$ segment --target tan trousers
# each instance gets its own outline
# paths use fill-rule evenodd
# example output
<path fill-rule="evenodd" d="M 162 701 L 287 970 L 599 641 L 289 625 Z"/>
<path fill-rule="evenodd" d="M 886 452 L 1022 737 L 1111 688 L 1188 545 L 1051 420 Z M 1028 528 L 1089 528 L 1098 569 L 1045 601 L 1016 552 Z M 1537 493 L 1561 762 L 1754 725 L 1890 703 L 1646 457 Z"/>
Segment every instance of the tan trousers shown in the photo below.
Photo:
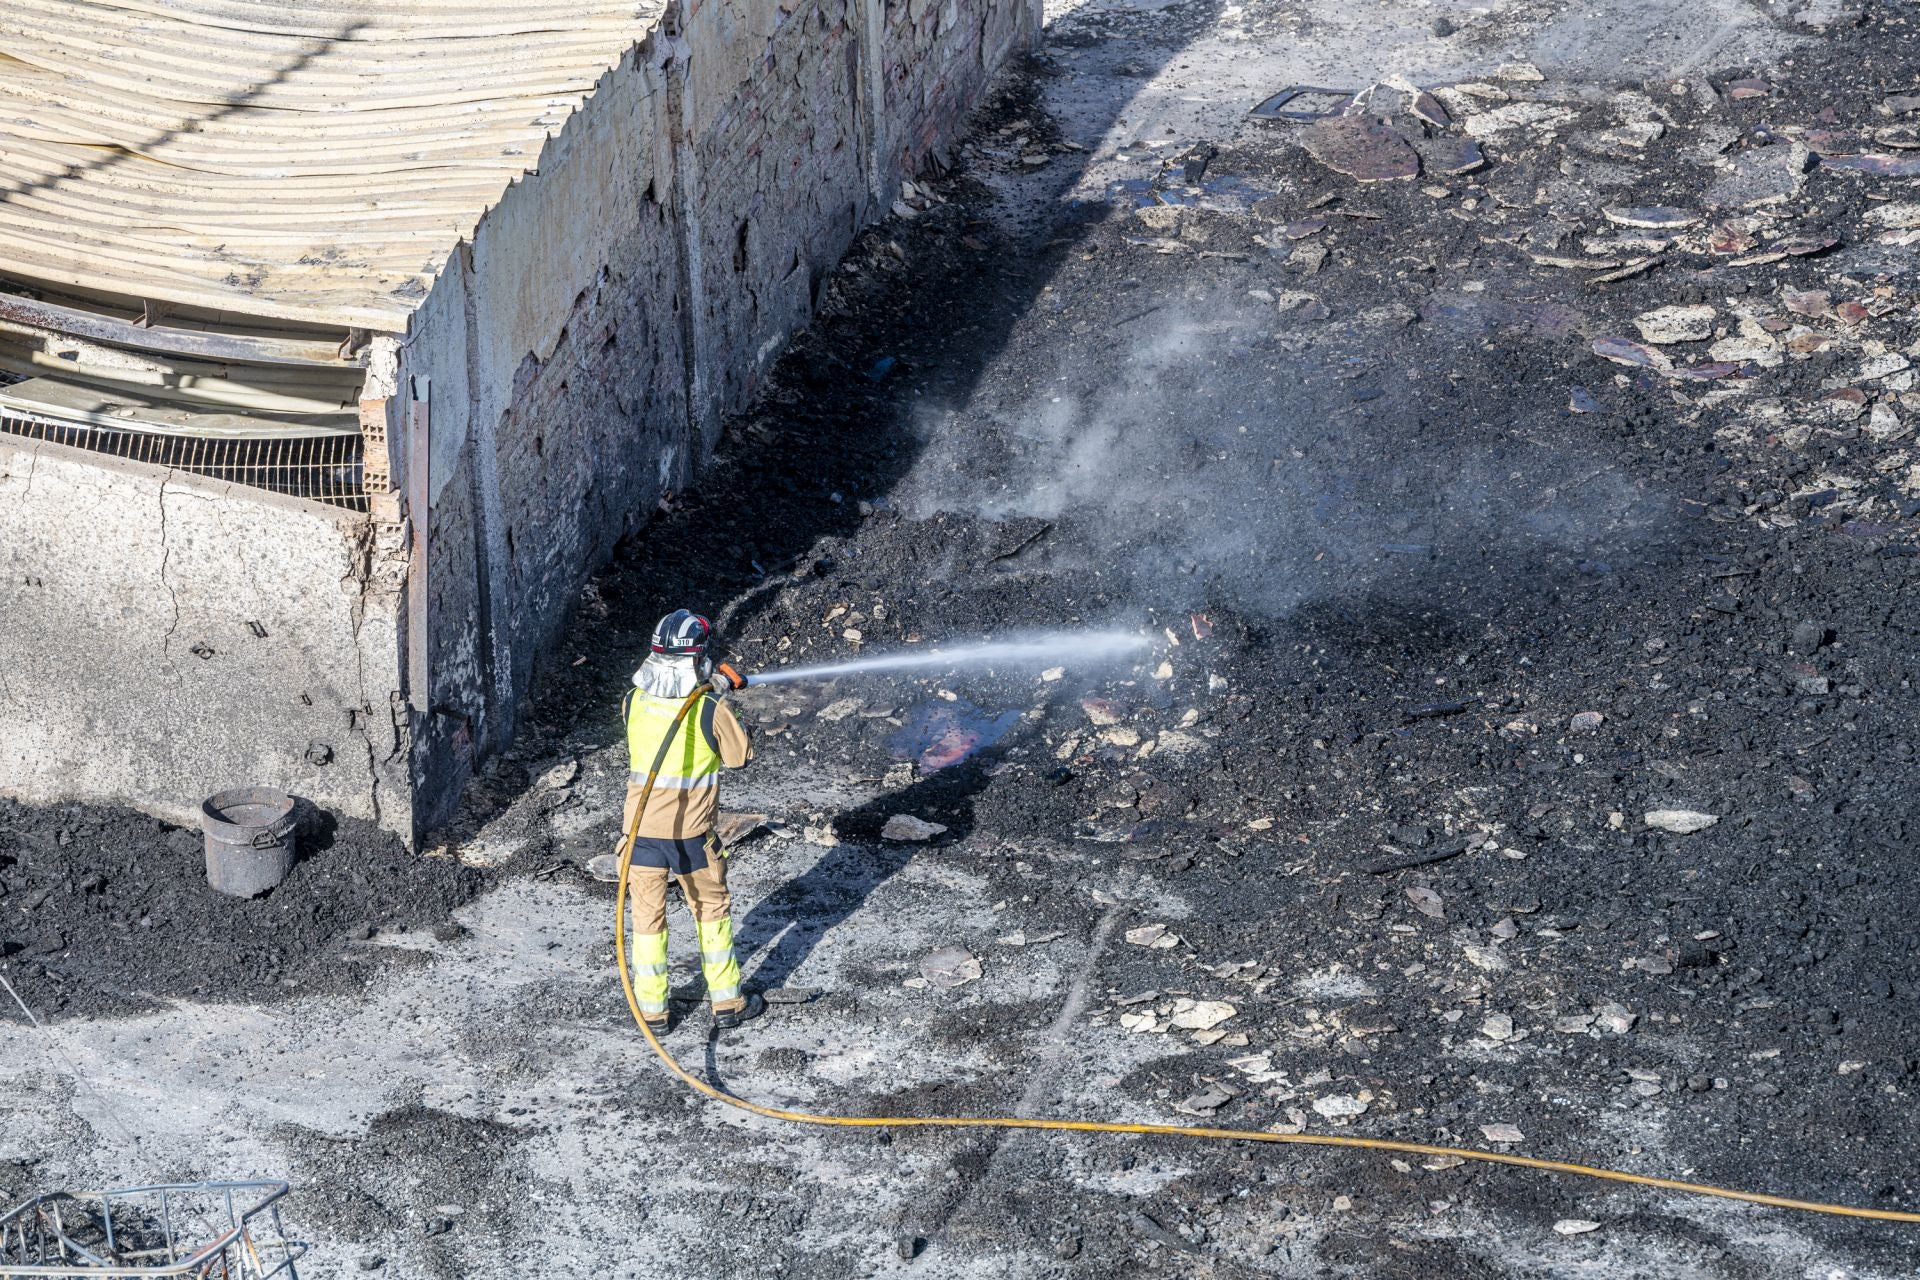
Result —
<path fill-rule="evenodd" d="M 734 953 L 731 920 L 731 901 L 726 878 L 726 859 L 716 852 L 702 869 L 676 877 L 662 867 L 631 866 L 629 873 L 629 888 L 635 993 L 645 1015 L 653 1021 L 665 1020 L 669 993 L 667 947 L 667 900 L 669 879 L 676 879 L 694 920 L 709 997 L 716 1012 L 736 1011 L 745 1008 L 739 968 Z"/>

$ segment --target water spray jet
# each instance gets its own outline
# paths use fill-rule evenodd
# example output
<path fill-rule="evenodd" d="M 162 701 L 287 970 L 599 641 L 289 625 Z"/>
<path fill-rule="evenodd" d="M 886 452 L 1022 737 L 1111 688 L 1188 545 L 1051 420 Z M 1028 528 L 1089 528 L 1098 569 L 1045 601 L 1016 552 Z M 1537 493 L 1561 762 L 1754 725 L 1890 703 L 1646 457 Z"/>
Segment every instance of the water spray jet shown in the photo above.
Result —
<path fill-rule="evenodd" d="M 1000 665 L 1038 665 L 1057 661 L 1084 664 L 1111 661 L 1146 650 L 1152 643 L 1147 636 L 1111 630 L 1088 632 L 1067 631 L 1044 633 L 1022 639 L 971 644 L 949 649 L 880 654 L 867 658 L 743 675 L 724 665 L 718 669 L 739 688 L 909 670 Z"/>

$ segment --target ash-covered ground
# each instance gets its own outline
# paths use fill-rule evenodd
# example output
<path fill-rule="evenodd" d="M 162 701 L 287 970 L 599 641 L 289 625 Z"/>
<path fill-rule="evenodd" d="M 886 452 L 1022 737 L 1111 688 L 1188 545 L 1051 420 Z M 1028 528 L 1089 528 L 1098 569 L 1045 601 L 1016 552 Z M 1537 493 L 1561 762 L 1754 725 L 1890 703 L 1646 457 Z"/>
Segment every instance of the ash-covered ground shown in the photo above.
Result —
<path fill-rule="evenodd" d="M 1907 1276 L 1913 1229 L 1786 1213 L 1473 1164 L 1159 1140 L 804 1130 L 728 1115 L 683 1094 L 623 1024 L 605 920 L 611 893 L 579 870 L 613 841 L 625 768 L 616 705 L 656 616 L 681 604 L 713 612 L 744 671 L 1082 627 L 1148 635 L 1153 650 L 1119 666 L 1080 661 L 771 687 L 737 695 L 759 751 L 727 801 L 769 819 L 733 863 L 750 982 L 812 996 L 715 1045 L 690 1021 L 669 1044 L 744 1096 L 847 1114 L 1033 1113 L 1364 1135 L 1504 1150 L 1859 1206 L 1920 1207 L 1910 1159 L 1917 1059 L 1912 651 L 1920 543 L 1914 247 L 1920 240 L 1920 96 L 1912 9 L 1892 4 L 1500 6 L 1135 3 L 1065 6 L 947 170 L 914 186 L 832 282 L 827 308 L 693 491 L 678 494 L 586 594 L 517 750 L 491 768 L 425 863 L 438 878 L 397 933 L 368 905 L 314 907 L 343 937 L 297 970 L 314 991 L 168 979 L 159 1013 L 79 1000 L 58 1028 L 92 1093 L 40 1060 L 0 1068 L 0 1100 L 51 1109 L 14 1138 L 15 1183 L 243 1161 L 293 1177 L 321 1273 L 647 1275 Z M 31 960 L 58 997 L 127 985 L 110 963 L 35 943 Z M 125 1101 L 229 1110 L 156 1120 L 174 1147 L 101 1139 Z M 1260 120 L 1249 109 L 1301 84 L 1358 94 L 1343 115 Z M 0 841 L 30 870 L 51 827 L 10 811 Z M 945 828 L 925 843 L 880 837 L 898 813 Z M 85 935 L 113 956 L 125 930 Z"/>

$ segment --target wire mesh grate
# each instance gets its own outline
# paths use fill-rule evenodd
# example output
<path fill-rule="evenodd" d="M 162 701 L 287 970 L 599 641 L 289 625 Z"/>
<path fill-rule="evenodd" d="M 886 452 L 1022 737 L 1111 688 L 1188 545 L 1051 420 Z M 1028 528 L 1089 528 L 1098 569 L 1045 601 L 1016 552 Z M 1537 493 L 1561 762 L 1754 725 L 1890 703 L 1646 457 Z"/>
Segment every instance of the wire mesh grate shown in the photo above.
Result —
<path fill-rule="evenodd" d="M 54 1276 L 104 1280 L 297 1280 L 295 1263 L 307 1254 L 307 1243 L 287 1237 L 280 1217 L 280 1203 L 291 1189 L 284 1181 L 214 1181 L 201 1183 L 46 1193 L 0 1215 L 0 1280 L 45 1280 Z"/>
<path fill-rule="evenodd" d="M 131 428 L 53 421 L 0 408 L 0 431 L 28 439 L 59 444 L 192 473 L 366 513 L 369 500 L 363 486 L 363 451 L 361 437 L 351 434 L 243 439 L 163 434 Z"/>

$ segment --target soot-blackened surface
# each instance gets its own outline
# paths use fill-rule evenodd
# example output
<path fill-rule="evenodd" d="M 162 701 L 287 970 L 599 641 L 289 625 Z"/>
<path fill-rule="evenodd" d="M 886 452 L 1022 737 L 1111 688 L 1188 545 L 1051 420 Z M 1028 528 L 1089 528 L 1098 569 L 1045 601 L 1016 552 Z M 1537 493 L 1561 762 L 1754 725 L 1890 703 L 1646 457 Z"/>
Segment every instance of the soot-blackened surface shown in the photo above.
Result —
<path fill-rule="evenodd" d="M 302 825 L 302 855 L 283 884 L 258 899 L 242 900 L 219 894 L 207 885 L 201 835 L 138 814 L 78 805 L 34 810 L 0 800 L 0 949 L 9 978 L 35 1013 L 59 1018 L 136 1012 L 168 998 L 253 1001 L 324 990 L 356 980 L 350 947 L 382 930 L 443 924 L 455 907 L 477 895 L 482 875 L 450 860 L 416 857 L 393 837 L 360 822 L 313 815 Z M 0 1017 L 20 1021 L 19 1011 L 7 1000 Z"/>
<path fill-rule="evenodd" d="M 1223 1061 L 1248 1050 L 1167 1042 L 1167 1056 L 1117 1086 L 1124 1096 L 1179 1100 L 1210 1079 L 1236 1084 L 1218 1122 L 1327 1126 L 1305 1106 L 1320 1094 L 1365 1095 L 1364 1132 L 1485 1146 L 1482 1125 L 1518 1124 L 1531 1150 L 1869 1206 L 1920 1204 L 1904 1142 L 1916 1085 L 1914 800 L 1915 504 L 1901 492 L 1898 446 L 1838 425 L 1784 437 L 1738 426 L 1755 401 L 1814 416 L 1862 352 L 1743 371 L 1764 381 L 1744 400 L 1604 362 L 1590 347 L 1651 308 L 1691 302 L 1772 314 L 1782 291 L 1887 292 L 1872 340 L 1897 352 L 1918 340 L 1910 300 L 1857 223 L 1868 203 L 1851 179 L 1815 169 L 1793 217 L 1863 243 L 1855 259 L 1791 258 L 1760 276 L 1683 255 L 1608 288 L 1529 264 L 1500 241 L 1560 163 L 1529 140 L 1492 148 L 1487 171 L 1448 183 L 1456 215 L 1410 184 L 1358 188 L 1276 133 L 1221 146 L 1208 168 L 1275 195 L 1240 213 L 1201 209 L 1141 231 L 1131 190 L 1110 204 L 1069 203 L 1030 235 L 989 224 L 984 194 L 963 180 L 936 187 L 950 202 L 865 240 L 827 318 L 800 341 L 711 472 L 602 579 L 572 667 L 551 677 L 541 717 L 557 730 L 610 703 L 658 614 L 682 603 L 725 611 L 727 641 L 743 669 L 1069 624 L 1140 627 L 1161 645 L 1141 667 L 1036 683 L 1033 672 L 973 672 L 749 698 L 762 762 L 878 778 L 891 766 L 886 720 L 910 724 L 940 687 L 986 710 L 1030 713 L 998 746 L 834 823 L 841 834 L 870 839 L 888 811 L 944 822 L 943 854 L 975 853 L 995 895 L 1080 921 L 1089 865 L 1130 867 L 1189 909 L 1171 952 L 1120 946 L 1098 977 L 1105 992 L 1192 991 L 1238 1002 L 1237 1027 L 1293 1064 L 1288 1083 L 1251 1088 Z M 1359 1194 L 1542 1225 L 1579 1197 L 1701 1274 L 1768 1274 L 1720 1229 L 1649 1216 L 1619 1196 L 1492 1175 L 1433 1187 L 1372 1167 Z M 1771 100 L 1773 118 L 1812 116 L 1842 77 L 1865 105 L 1890 85 L 1871 28 Z M 1677 153 L 1716 121 L 1689 98 L 1631 189 L 1594 200 L 1681 204 L 1698 182 Z M 1361 1274 L 1476 1274 L 1472 1251 L 1395 1253 L 1375 1233 L 1322 1245 L 1325 1264 Z M 1794 1219 L 1820 1253 L 1891 1264 L 1889 1236 L 1834 1220 Z M 1239 1250 L 1215 1193 L 1177 1183 L 1166 1192 L 1208 1249 Z M 1326 217 L 1311 268 L 1276 250 L 1278 224 Z M 1118 1226 L 1058 1254 L 1097 1267 L 1135 1247 Z M 1690 836 L 1652 830 L 1642 815 L 1666 807 L 1714 814 L 1716 825 Z M 1299 1178 L 1329 1195 L 1356 1187 L 1352 1163 L 1305 1161 Z M 1027 148 L 1050 136 L 1030 98 L 1001 104 Z M 1457 856 L 1396 873 L 1366 870 L 1472 844 Z M 869 713 L 822 720 L 811 712 L 850 695 Z M 1233 1158 L 1204 1148 L 1181 1153 L 1201 1173 Z"/>

